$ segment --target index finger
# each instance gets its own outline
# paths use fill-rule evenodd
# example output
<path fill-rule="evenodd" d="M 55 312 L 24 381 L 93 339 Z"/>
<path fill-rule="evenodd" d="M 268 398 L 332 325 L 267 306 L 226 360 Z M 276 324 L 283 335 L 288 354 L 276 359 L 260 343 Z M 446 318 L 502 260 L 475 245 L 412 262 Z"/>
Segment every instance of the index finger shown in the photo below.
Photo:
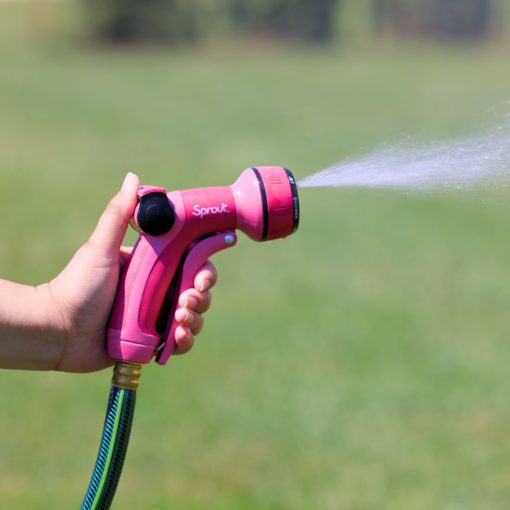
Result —
<path fill-rule="evenodd" d="M 217 280 L 217 272 L 215 266 L 208 260 L 197 273 L 194 280 L 194 285 L 195 289 L 201 292 L 207 291 L 212 288 L 215 284 Z"/>

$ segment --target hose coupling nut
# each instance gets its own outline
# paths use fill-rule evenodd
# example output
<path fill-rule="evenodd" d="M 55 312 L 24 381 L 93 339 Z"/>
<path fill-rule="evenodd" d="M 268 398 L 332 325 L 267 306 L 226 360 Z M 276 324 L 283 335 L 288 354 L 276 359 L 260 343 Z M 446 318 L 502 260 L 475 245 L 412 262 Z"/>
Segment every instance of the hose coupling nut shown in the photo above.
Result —
<path fill-rule="evenodd" d="M 124 389 L 134 390 L 138 389 L 141 372 L 141 364 L 125 362 L 123 361 L 116 361 L 114 367 L 112 381 L 112 385 Z"/>

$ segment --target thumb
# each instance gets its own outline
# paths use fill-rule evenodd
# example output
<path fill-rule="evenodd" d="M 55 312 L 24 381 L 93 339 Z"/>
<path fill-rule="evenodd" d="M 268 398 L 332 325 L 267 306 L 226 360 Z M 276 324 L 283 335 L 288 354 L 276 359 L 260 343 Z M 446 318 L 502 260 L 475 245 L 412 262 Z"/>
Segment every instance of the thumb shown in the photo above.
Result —
<path fill-rule="evenodd" d="M 112 255 L 118 257 L 120 247 L 125 235 L 130 220 L 134 212 L 137 202 L 137 193 L 139 185 L 139 177 L 129 171 L 125 178 L 120 191 L 113 197 L 102 214 L 94 231 L 89 241 L 106 256 Z"/>

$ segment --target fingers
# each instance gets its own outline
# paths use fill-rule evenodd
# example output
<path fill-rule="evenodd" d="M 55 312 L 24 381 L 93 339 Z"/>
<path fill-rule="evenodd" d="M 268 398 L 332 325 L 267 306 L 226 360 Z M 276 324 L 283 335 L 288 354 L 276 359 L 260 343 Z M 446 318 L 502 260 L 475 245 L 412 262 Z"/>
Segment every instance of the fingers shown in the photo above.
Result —
<path fill-rule="evenodd" d="M 215 284 L 217 280 L 217 272 L 215 266 L 208 260 L 197 273 L 194 280 L 194 288 L 184 291 L 179 297 L 179 307 L 189 309 L 199 313 L 204 313 L 209 309 L 211 302 L 211 295 L 210 290 Z"/>
<path fill-rule="evenodd" d="M 191 349 L 194 344 L 195 339 L 195 335 L 199 334 L 203 327 L 204 321 L 202 314 L 206 312 L 210 307 L 212 298 L 210 290 L 215 284 L 217 280 L 217 270 L 209 260 L 197 273 L 194 280 L 194 288 L 184 291 L 179 297 L 179 307 L 175 313 L 175 319 L 180 325 L 176 328 L 175 337 L 177 348 L 174 354 L 183 354 Z"/>
<path fill-rule="evenodd" d="M 174 354 L 183 354 L 189 351 L 194 344 L 195 336 L 200 332 L 203 327 L 204 321 L 202 314 L 209 308 L 211 301 L 211 295 L 209 291 L 200 293 L 195 289 L 190 289 L 182 293 L 179 299 L 179 307 L 175 313 L 175 320 L 180 324 L 176 329 L 175 336 L 177 347 Z"/>
<path fill-rule="evenodd" d="M 102 251 L 104 255 L 118 256 L 119 248 L 125 235 L 129 221 L 134 211 L 137 201 L 137 192 L 139 185 L 139 179 L 134 173 L 127 173 L 121 189 L 112 199 L 101 216 L 95 229 L 90 239 L 91 243 Z"/>
<path fill-rule="evenodd" d="M 177 326 L 175 334 L 175 338 L 177 346 L 174 352 L 174 355 L 178 355 L 183 354 L 187 352 L 192 348 L 194 344 L 195 338 L 188 327 L 182 326 Z"/>
<path fill-rule="evenodd" d="M 182 326 L 188 327 L 193 335 L 197 335 L 201 330 L 203 326 L 204 320 L 201 314 L 189 309 L 185 308 L 179 308 L 175 313 L 175 318 L 178 323 Z"/>
<path fill-rule="evenodd" d="M 197 273 L 194 280 L 194 286 L 198 291 L 203 292 L 208 290 L 212 288 L 215 284 L 217 280 L 217 272 L 215 266 L 208 260 Z"/>
<path fill-rule="evenodd" d="M 179 308 L 183 308 L 188 309 L 195 311 L 199 313 L 205 313 L 209 308 L 212 300 L 212 296 L 210 291 L 200 292 L 195 289 L 188 289 L 181 294 L 178 302 Z"/>

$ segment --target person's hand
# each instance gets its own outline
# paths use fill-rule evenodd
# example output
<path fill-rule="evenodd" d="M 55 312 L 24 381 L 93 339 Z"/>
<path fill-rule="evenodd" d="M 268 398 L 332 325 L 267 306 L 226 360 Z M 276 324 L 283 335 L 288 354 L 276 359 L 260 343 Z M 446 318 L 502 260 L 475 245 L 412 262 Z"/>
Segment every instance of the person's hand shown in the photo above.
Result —
<path fill-rule="evenodd" d="M 50 300 L 57 314 L 57 329 L 62 333 L 62 350 L 54 368 L 61 371 L 82 372 L 99 370 L 112 364 L 112 360 L 107 356 L 105 342 L 105 328 L 114 299 L 121 269 L 130 253 L 131 249 L 120 247 L 136 205 L 139 180 L 137 176 L 130 173 L 126 177 L 121 190 L 108 204 L 89 240 L 78 250 L 64 270 L 52 281 L 37 288 L 39 294 Z M 186 352 L 193 346 L 195 336 L 203 327 L 203 313 L 209 308 L 211 301 L 210 289 L 215 284 L 217 276 L 213 263 L 207 262 L 197 274 L 194 283 L 195 288 L 184 292 L 179 298 L 179 307 L 176 311 L 175 318 L 180 324 L 176 331 L 177 355 Z"/>

